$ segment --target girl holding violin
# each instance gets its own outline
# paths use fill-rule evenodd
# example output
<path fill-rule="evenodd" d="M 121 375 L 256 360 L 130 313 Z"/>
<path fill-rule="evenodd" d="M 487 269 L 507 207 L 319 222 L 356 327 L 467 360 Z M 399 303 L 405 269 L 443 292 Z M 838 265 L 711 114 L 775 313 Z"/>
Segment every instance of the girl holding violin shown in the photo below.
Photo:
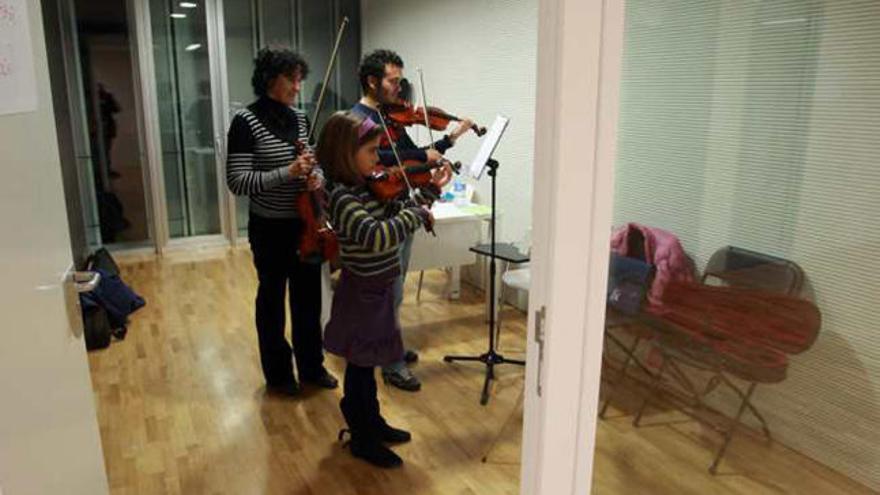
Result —
<path fill-rule="evenodd" d="M 229 128 L 226 179 L 228 187 L 234 194 L 249 197 L 248 236 L 259 281 L 256 299 L 256 323 L 262 368 L 268 391 L 288 395 L 298 394 L 299 386 L 293 371 L 292 354 L 296 357 L 299 379 L 324 388 L 337 388 L 337 380 L 324 369 L 320 320 L 321 308 L 320 265 L 302 262 L 296 254 L 300 244 L 304 225 L 296 206 L 299 196 L 323 187 L 323 176 L 310 149 L 302 144 L 309 134 L 309 123 L 304 113 L 293 106 L 309 67 L 300 55 L 289 50 L 261 49 L 257 56 L 251 83 L 258 100 L 236 114 Z M 285 294 L 288 289 L 292 317 L 291 346 L 285 338 Z"/>
<path fill-rule="evenodd" d="M 433 219 L 427 207 L 407 203 L 379 201 L 367 184 L 367 178 L 374 173 L 378 160 L 378 151 L 382 128 L 370 119 L 343 112 L 338 112 L 329 118 L 322 130 L 317 149 L 317 156 L 328 177 L 330 219 L 338 238 L 342 268 L 339 283 L 334 293 L 331 316 L 325 330 L 324 343 L 326 350 L 347 360 L 344 382 L 344 395 L 339 404 L 348 426 L 351 439 L 349 444 L 352 454 L 376 466 L 385 468 L 399 466 L 403 461 L 384 444 L 406 442 L 411 439 L 410 433 L 390 426 L 380 413 L 374 368 L 402 361 L 404 350 L 394 300 L 394 287 L 401 270 L 398 247 L 422 225 L 429 226 Z"/>
<path fill-rule="evenodd" d="M 388 109 L 396 110 L 397 114 L 403 115 L 399 107 L 406 106 L 401 97 L 404 62 L 396 52 L 382 49 L 371 52 L 363 58 L 359 68 L 359 78 L 362 89 L 362 98 L 352 109 L 352 113 L 382 126 L 387 122 L 394 148 L 387 138 L 383 139 L 378 154 L 380 164 L 385 167 L 398 167 L 398 158 L 403 164 L 415 163 L 430 167 L 444 163 L 443 155 L 460 137 L 475 125 L 470 119 L 462 118 L 459 127 L 426 147 L 418 147 L 406 132 L 406 122 L 392 120 Z M 415 392 L 421 389 L 421 383 L 406 365 L 418 360 L 418 354 L 409 349 L 404 355 L 404 359 L 383 367 L 383 380 L 403 390 Z M 400 274 L 394 286 L 394 305 L 397 312 L 402 302 L 404 284 L 409 263 L 412 241 L 410 236 L 400 246 Z M 445 174 L 447 178 L 452 174 L 447 168 L 433 171 L 432 175 Z"/>

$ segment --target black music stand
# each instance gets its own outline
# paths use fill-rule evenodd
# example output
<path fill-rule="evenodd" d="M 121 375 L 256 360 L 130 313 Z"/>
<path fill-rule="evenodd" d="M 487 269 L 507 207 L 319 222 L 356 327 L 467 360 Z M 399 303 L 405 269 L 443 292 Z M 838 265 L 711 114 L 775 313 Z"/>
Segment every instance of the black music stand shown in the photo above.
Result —
<path fill-rule="evenodd" d="M 504 364 L 525 365 L 525 361 L 508 359 L 496 352 L 495 334 L 496 276 L 496 243 L 495 239 L 496 227 L 496 179 L 499 163 L 490 157 L 498 143 L 507 123 L 507 118 L 498 117 L 471 168 L 473 175 L 477 178 L 481 177 L 483 169 L 488 169 L 488 174 L 491 178 L 491 209 L 490 226 L 491 238 L 489 254 L 490 262 L 489 276 L 490 292 L 490 311 L 488 331 L 489 335 L 489 348 L 486 352 L 478 356 L 468 356 L 448 355 L 443 358 L 444 362 L 465 361 L 483 362 L 486 367 L 486 374 L 480 402 L 482 406 L 488 403 L 490 382 L 495 379 L 494 366 Z M 471 251 L 483 253 L 471 247 Z"/>

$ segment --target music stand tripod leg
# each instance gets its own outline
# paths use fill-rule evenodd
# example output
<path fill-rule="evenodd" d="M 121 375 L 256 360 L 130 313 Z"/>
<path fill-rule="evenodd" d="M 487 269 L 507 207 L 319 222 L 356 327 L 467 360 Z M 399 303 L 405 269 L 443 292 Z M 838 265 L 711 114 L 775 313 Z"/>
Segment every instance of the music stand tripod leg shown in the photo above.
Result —
<path fill-rule="evenodd" d="M 490 309 L 488 329 L 489 345 L 488 351 L 478 356 L 452 356 L 448 355 L 444 357 L 444 362 L 463 361 L 478 361 L 486 364 L 486 374 L 480 402 L 483 406 L 488 403 L 490 381 L 494 379 L 494 366 L 500 364 L 511 364 L 523 366 L 525 361 L 517 360 L 508 360 L 496 352 L 495 333 L 495 308 L 496 300 L 495 296 L 496 282 L 496 241 L 495 237 L 496 207 L 496 177 L 499 164 L 495 159 L 487 160 L 488 174 L 491 178 L 491 215 L 490 222 L 491 240 L 490 261 L 490 278 L 488 282 L 490 293 Z"/>

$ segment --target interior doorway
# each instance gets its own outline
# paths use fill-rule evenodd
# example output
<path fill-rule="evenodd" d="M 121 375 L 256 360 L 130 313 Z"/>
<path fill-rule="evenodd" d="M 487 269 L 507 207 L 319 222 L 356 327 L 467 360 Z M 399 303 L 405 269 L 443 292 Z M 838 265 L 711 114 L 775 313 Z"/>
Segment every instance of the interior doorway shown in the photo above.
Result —
<path fill-rule="evenodd" d="M 135 64 L 135 50 L 132 41 L 132 19 L 123 0 L 72 0 L 69 23 L 71 31 L 70 42 L 75 62 L 67 67 L 72 73 L 68 79 L 76 88 L 74 102 L 82 107 L 75 113 L 73 125 L 81 137 L 78 153 L 81 180 L 90 182 L 83 202 L 90 245 L 149 245 L 152 238 L 144 172 L 146 168 L 139 131 L 139 116 Z"/>

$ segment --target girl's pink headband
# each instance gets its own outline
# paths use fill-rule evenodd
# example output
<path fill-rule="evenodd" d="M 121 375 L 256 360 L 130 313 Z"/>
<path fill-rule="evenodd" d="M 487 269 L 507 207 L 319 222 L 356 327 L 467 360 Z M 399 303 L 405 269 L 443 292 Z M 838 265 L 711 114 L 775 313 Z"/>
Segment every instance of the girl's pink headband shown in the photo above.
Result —
<path fill-rule="evenodd" d="M 371 118 L 367 117 L 363 121 L 360 126 L 358 132 L 358 137 L 359 141 L 363 140 L 364 136 L 365 136 L 378 126 Z"/>

